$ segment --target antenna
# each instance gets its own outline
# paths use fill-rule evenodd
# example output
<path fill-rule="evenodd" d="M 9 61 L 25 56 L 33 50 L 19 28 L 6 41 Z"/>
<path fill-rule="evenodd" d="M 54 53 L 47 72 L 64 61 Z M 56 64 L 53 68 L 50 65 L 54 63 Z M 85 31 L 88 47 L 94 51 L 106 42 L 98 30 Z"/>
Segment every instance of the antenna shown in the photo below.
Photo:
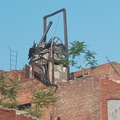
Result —
<path fill-rule="evenodd" d="M 107 56 L 106 58 L 114 70 L 117 74 L 118 75 L 120 76 L 119 72 L 117 70 L 114 66 L 110 61 Z"/>
<path fill-rule="evenodd" d="M 10 51 L 10 70 L 16 70 L 17 68 L 17 51 L 14 51 L 9 48 L 11 47 L 8 47 Z"/>

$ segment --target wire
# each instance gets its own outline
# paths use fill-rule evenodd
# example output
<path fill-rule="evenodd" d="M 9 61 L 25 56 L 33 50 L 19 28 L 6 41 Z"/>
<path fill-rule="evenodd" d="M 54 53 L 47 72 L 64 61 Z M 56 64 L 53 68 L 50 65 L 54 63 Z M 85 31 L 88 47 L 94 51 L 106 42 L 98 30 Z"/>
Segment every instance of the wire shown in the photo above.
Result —
<path fill-rule="evenodd" d="M 117 70 L 110 61 L 107 57 L 106 58 L 114 70 L 117 74 L 118 75 L 120 76 L 119 72 Z"/>
<path fill-rule="evenodd" d="M 53 41 L 55 37 L 55 32 L 56 34 L 57 27 L 59 20 L 60 17 L 58 17 L 56 24 L 54 33 L 53 34 L 52 40 L 50 41 L 52 41 L 51 44 L 51 57 L 53 57 Z"/>

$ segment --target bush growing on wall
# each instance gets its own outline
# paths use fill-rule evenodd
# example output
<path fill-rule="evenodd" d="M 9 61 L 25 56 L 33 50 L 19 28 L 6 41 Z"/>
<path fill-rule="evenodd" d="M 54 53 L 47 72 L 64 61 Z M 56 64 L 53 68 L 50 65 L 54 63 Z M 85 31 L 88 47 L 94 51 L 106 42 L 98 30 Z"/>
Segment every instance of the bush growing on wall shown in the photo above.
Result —
<path fill-rule="evenodd" d="M 1 98 L 0 105 L 7 108 L 17 108 L 18 103 L 16 99 L 18 91 L 19 91 L 19 84 L 20 82 L 16 80 L 14 80 L 10 78 L 5 77 L 3 74 L 0 74 L 0 93 L 1 93 L 3 97 Z"/>
<path fill-rule="evenodd" d="M 29 112 L 27 113 L 38 118 L 42 118 L 41 117 L 43 114 L 43 110 L 41 109 L 45 108 L 49 108 L 53 105 L 55 104 L 59 97 L 55 96 L 52 92 L 53 91 L 47 90 L 42 90 L 36 89 L 36 90 L 33 94 L 32 102 L 33 106 L 27 110 Z"/>
<path fill-rule="evenodd" d="M 54 105 L 55 103 L 58 99 L 58 97 L 53 94 L 51 90 L 41 90 L 38 88 L 33 92 L 32 97 L 32 106 L 25 109 L 26 112 L 27 110 L 27 114 L 28 114 L 37 118 L 41 118 L 41 117 L 43 114 L 44 113 L 43 108 L 49 108 L 53 105 Z M 11 79 L 6 77 L 2 74 L 0 74 L 0 92 L 2 96 L 2 98 L 0 100 L 0 105 L 6 108 L 13 108 L 18 109 L 19 104 L 16 98 L 17 98 L 17 95 L 20 89 L 20 82 L 16 80 Z"/>

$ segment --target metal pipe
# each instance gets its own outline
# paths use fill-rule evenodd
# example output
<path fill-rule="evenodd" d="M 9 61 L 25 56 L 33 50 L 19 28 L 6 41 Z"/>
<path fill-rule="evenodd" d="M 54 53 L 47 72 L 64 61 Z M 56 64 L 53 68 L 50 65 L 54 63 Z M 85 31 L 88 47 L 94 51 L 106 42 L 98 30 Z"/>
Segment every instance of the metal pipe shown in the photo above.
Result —
<path fill-rule="evenodd" d="M 44 32 L 44 33 L 38 45 L 38 47 L 40 43 L 41 44 L 43 41 L 44 43 L 44 40 L 46 36 L 46 35 L 48 32 L 48 31 L 53 23 L 54 22 L 50 21 L 47 27 Z"/>
<path fill-rule="evenodd" d="M 54 15 L 64 11 L 67 9 L 63 8 L 55 12 L 45 16 L 42 18 L 46 18 L 45 19 Z"/>
<path fill-rule="evenodd" d="M 44 35 L 46 28 L 46 23 L 47 25 L 46 20 L 46 18 L 42 18 L 44 19 L 43 22 L 44 26 L 43 27 L 43 33 Z M 46 42 L 46 35 L 44 38 L 44 42 Z"/>
<path fill-rule="evenodd" d="M 47 18 L 57 14 L 61 12 L 63 12 L 63 16 L 64 26 L 64 42 L 66 46 L 68 45 L 68 41 L 67 32 L 67 22 L 66 13 L 66 9 L 64 8 L 62 9 L 61 9 L 51 14 L 47 15 L 43 17 L 44 23 L 44 27 L 43 32 L 45 32 L 46 28 Z M 44 42 L 46 42 L 46 39 L 44 39 Z"/>

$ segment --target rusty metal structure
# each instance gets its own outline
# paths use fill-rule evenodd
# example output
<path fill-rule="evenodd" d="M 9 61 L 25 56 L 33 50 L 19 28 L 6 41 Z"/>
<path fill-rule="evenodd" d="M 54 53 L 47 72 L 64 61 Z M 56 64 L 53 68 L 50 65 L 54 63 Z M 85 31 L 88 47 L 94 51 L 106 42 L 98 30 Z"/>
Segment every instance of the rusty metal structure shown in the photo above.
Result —
<path fill-rule="evenodd" d="M 54 86 L 56 82 L 54 81 L 58 78 L 59 79 L 61 79 L 59 71 L 60 72 L 61 70 L 61 76 L 65 78 L 64 79 L 68 80 L 69 78 L 69 69 L 68 65 L 62 65 L 62 68 L 61 65 L 61 57 L 66 59 L 67 61 L 68 59 L 68 46 L 67 29 L 67 24 L 66 13 L 66 9 L 63 8 L 63 9 L 57 11 L 51 14 L 47 15 L 43 17 L 44 26 L 43 27 L 43 35 L 41 39 L 38 44 L 37 46 L 35 42 L 33 45 L 29 50 L 29 60 L 30 58 L 29 64 L 27 67 L 27 73 L 29 77 L 36 77 L 40 80 L 45 84 L 48 85 L 52 85 Z M 50 28 L 53 23 L 51 20 L 47 26 L 47 18 L 48 18 L 57 14 L 61 12 L 63 12 L 63 17 L 64 35 L 64 41 L 63 41 L 58 37 L 53 37 L 49 40 L 47 40 L 47 34 Z M 58 76 L 56 75 L 57 74 L 58 74 Z M 55 73 L 56 72 L 56 74 Z"/>

